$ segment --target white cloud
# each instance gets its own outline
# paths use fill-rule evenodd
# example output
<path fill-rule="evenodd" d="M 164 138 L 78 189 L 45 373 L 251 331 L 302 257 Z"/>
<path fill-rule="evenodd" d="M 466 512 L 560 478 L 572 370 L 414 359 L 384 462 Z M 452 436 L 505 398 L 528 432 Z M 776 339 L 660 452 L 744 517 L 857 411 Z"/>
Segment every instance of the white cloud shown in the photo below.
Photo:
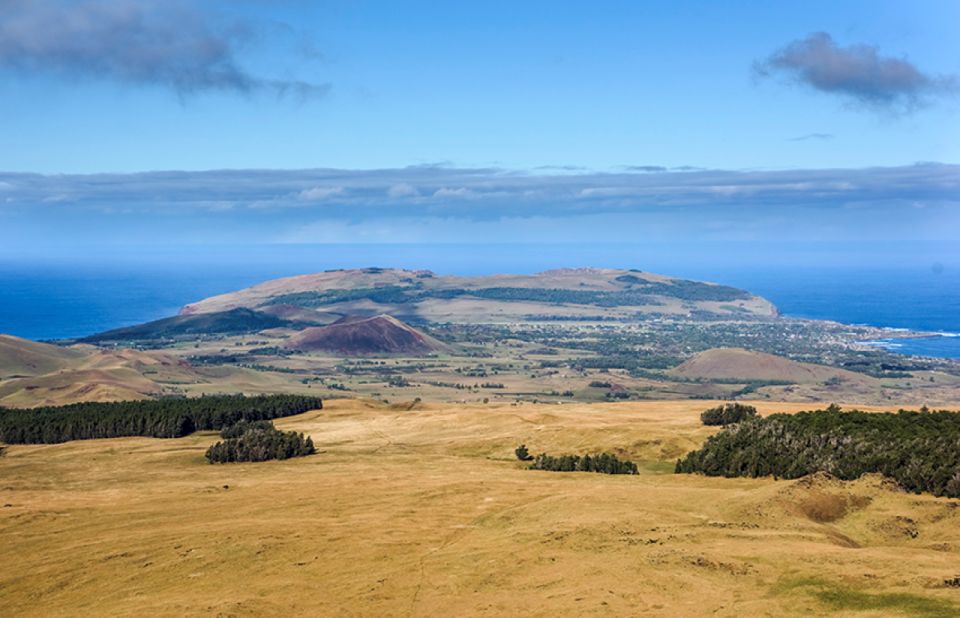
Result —
<path fill-rule="evenodd" d="M 453 188 L 445 187 L 441 187 L 433 193 L 433 198 L 469 198 L 474 197 L 478 194 L 471 189 L 464 187 Z"/>
<path fill-rule="evenodd" d="M 298 195 L 298 199 L 305 201 L 322 201 L 334 197 L 342 196 L 345 192 L 344 186 L 316 186 L 302 191 Z"/>
<path fill-rule="evenodd" d="M 568 175 L 544 175 L 529 173 L 508 173 L 499 169 L 413 168 L 371 170 L 227 170 L 203 172 L 147 172 L 135 174 L 61 175 L 0 173 L 3 198 L 13 198 L 20 209 L 41 206 L 94 211 L 106 206 L 127 207 L 145 213 L 172 213 L 209 212 L 212 203 L 233 205 L 238 216 L 270 211 L 286 217 L 316 216 L 331 219 L 364 219 L 435 216 L 482 218 L 521 216 L 569 217 L 589 213 L 642 211 L 667 208 L 682 209 L 726 204 L 744 209 L 791 211 L 795 207 L 810 207 L 825 210 L 853 203 L 907 207 L 915 201 L 956 207 L 960 186 L 960 165 L 925 163 L 887 168 L 751 171 L 707 170 L 676 172 L 608 173 Z"/>
<path fill-rule="evenodd" d="M 413 186 L 407 183 L 399 183 L 391 186 L 388 190 L 388 196 L 393 198 L 416 197 L 420 195 L 418 190 Z"/>

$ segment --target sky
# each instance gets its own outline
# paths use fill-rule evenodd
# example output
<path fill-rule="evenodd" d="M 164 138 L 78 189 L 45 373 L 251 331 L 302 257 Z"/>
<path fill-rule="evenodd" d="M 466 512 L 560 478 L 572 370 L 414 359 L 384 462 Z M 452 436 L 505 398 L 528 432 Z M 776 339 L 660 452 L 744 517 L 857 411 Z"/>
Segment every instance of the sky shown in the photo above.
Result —
<path fill-rule="evenodd" d="M 255 245 L 267 247 L 444 243 L 455 245 L 624 243 L 706 259 L 733 241 L 760 259 L 773 245 L 811 259 L 810 246 L 849 247 L 850 259 L 957 262 L 960 226 L 960 3 L 954 1 L 870 2 L 352 2 L 120 0 L 0 0 L 0 260 L 205 256 L 223 258 Z"/>

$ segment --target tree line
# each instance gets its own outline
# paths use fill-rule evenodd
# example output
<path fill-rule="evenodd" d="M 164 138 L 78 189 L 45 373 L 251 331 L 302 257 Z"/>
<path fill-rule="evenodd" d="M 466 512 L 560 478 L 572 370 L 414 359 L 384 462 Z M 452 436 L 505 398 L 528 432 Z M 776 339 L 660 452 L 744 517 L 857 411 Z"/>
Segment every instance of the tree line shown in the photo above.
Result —
<path fill-rule="evenodd" d="M 638 468 L 633 462 L 626 460 L 621 460 L 611 453 L 588 454 L 582 456 L 569 454 L 557 456 L 552 456 L 545 453 L 539 454 L 535 457 L 531 457 L 526 445 L 521 445 L 515 449 L 515 456 L 522 461 L 532 461 L 528 469 L 564 472 L 592 472 L 610 474 L 638 474 Z"/>
<path fill-rule="evenodd" d="M 772 476 L 793 479 L 817 472 L 825 472 L 844 480 L 855 479 L 866 473 L 880 473 L 894 479 L 906 490 L 916 492 L 926 491 L 939 496 L 960 497 L 960 413 L 944 411 L 924 412 L 869 413 L 854 410 L 844 411 L 832 404 L 828 409 L 790 414 L 775 414 L 764 418 L 751 416 L 741 422 L 725 426 L 720 432 L 709 438 L 701 449 L 689 453 L 676 464 L 676 472 L 732 477 L 743 476 L 751 477 Z"/>
<path fill-rule="evenodd" d="M 241 421 L 234 425 L 223 429 L 220 434 L 224 440 L 211 445 L 205 453 L 205 457 L 209 463 L 256 462 L 279 459 L 280 460 L 314 454 L 316 450 L 312 438 L 301 433 L 277 430 L 270 421 Z"/>
<path fill-rule="evenodd" d="M 0 441 L 10 444 L 19 443 L 57 443 L 71 440 L 139 436 L 165 438 L 181 437 L 198 430 L 222 429 L 243 421 L 269 420 L 323 408 L 319 397 L 279 394 L 248 397 L 241 395 L 225 395 L 100 403 L 84 403 L 23 409 L 0 408 Z"/>

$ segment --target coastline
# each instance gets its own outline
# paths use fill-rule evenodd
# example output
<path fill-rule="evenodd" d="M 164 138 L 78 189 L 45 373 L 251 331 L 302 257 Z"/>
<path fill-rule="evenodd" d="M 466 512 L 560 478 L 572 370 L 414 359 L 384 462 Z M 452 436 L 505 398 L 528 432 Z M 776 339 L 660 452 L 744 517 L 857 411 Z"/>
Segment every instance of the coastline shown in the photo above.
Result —
<path fill-rule="evenodd" d="M 934 332 L 918 333 L 899 331 L 890 333 L 890 336 L 861 341 L 862 345 L 883 349 L 889 352 L 909 356 L 922 356 L 956 360 L 960 360 L 960 333 L 944 332 L 940 333 Z"/>

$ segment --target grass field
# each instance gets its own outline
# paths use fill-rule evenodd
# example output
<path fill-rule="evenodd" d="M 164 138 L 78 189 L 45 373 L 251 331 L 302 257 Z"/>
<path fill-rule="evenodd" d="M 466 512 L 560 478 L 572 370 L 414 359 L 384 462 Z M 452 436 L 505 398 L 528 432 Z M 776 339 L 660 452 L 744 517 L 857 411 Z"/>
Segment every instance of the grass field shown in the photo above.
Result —
<path fill-rule="evenodd" d="M 135 438 L 7 447 L 0 459 L 0 603 L 3 615 L 226 615 L 434 616 L 439 615 L 817 615 L 829 611 L 858 616 L 960 616 L 960 590 L 944 583 L 960 574 L 960 501 L 901 493 L 881 478 L 866 477 L 850 484 L 818 477 L 789 481 L 709 478 L 671 474 L 673 461 L 712 433 L 697 420 L 709 402 L 686 401 L 551 405 L 382 404 L 339 399 L 320 411 L 276 421 L 277 428 L 310 433 L 319 454 L 287 461 L 212 466 L 203 462 L 204 449 L 218 438 L 210 432 L 173 440 Z M 512 451 L 522 441 L 536 454 L 610 450 L 640 463 L 639 477 L 523 470 Z M 762 403 L 760 412 L 795 411 L 809 405 Z"/>

